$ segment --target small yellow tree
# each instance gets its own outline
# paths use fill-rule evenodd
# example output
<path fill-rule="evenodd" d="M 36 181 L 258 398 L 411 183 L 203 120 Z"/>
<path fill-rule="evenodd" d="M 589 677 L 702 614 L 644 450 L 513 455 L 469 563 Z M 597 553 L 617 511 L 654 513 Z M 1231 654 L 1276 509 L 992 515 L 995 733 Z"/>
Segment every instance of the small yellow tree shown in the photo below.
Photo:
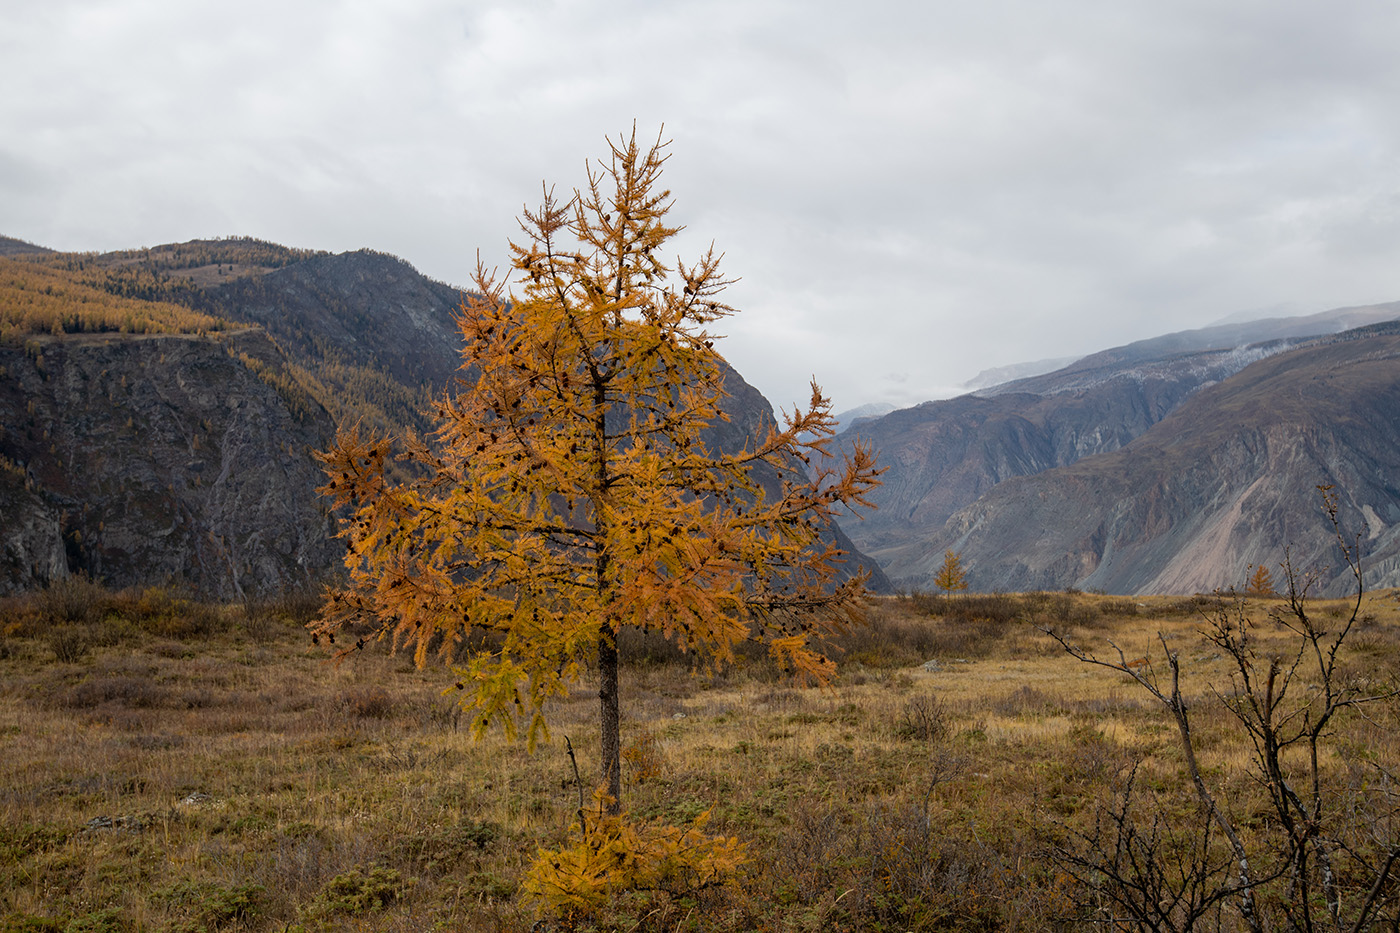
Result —
<path fill-rule="evenodd" d="M 1277 593 L 1271 573 L 1265 565 L 1259 564 L 1254 570 L 1249 579 L 1246 592 L 1248 596 L 1261 597 L 1277 597 Z"/>
<path fill-rule="evenodd" d="M 411 436 L 400 445 L 409 480 L 395 481 L 385 469 L 392 443 L 346 430 L 323 457 L 329 494 L 346 518 L 348 586 L 330 600 L 314 630 L 332 636 L 346 625 L 367 623 L 422 665 L 434 649 L 446 660 L 473 629 L 488 637 L 456 675 L 477 734 L 498 722 L 511 736 L 522 728 L 532 744 L 547 733 L 542 709 L 594 664 L 599 680 L 602 788 L 617 813 L 621 793 L 618 632 L 627 627 L 660 633 L 712 663 L 728 662 L 744 639 L 761 640 L 779 667 L 820 683 L 834 673 L 819 640 L 858 617 L 864 590 L 860 576 L 838 581 L 839 550 L 822 533 L 838 509 L 866 506 L 879 472 L 867 447 L 838 462 L 826 453 L 836 422 L 815 383 L 808 410 L 794 410 L 739 452 L 708 448 L 701 430 L 723 418 L 724 372 L 707 326 L 734 311 L 719 299 L 727 284 L 713 248 L 692 265 L 666 266 L 660 251 L 679 229 L 665 224 L 671 194 L 660 186 L 666 143 L 639 148 L 635 132 L 613 144 L 608 162 L 588 171 L 588 185 L 564 203 L 547 188 L 540 209 L 523 213 L 524 242 L 510 244 L 519 293 L 511 293 L 478 263 L 475 288 L 457 320 L 466 346 L 459 391 L 435 404 L 440 427 L 431 442 Z"/>
<path fill-rule="evenodd" d="M 969 586 L 962 568 L 960 555 L 950 549 L 945 552 L 944 560 L 934 580 L 935 585 L 947 593 L 965 590 Z"/>

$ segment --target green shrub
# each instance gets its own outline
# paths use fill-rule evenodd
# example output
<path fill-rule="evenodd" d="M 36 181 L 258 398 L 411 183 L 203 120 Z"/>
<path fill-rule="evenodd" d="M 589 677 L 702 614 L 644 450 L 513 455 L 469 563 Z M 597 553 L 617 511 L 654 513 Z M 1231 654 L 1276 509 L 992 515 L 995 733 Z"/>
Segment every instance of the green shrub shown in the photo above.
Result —
<path fill-rule="evenodd" d="M 62 928 L 65 933 L 121 933 L 124 929 L 122 918 L 122 912 L 119 908 L 109 907 L 76 917 L 68 921 Z"/>
<path fill-rule="evenodd" d="M 353 914 L 382 909 L 399 900 L 407 891 L 409 884 L 404 881 L 397 870 L 381 867 L 372 867 L 367 875 L 355 871 L 335 876 L 307 910 L 308 916 L 321 917 L 336 913 Z"/>
<path fill-rule="evenodd" d="M 267 889 L 261 884 L 245 883 L 225 886 L 209 882 L 185 882 L 159 892 L 159 898 L 183 908 L 194 916 L 195 924 L 181 929 L 202 930 L 211 925 L 216 926 L 253 919 L 260 910 L 260 902 Z"/>

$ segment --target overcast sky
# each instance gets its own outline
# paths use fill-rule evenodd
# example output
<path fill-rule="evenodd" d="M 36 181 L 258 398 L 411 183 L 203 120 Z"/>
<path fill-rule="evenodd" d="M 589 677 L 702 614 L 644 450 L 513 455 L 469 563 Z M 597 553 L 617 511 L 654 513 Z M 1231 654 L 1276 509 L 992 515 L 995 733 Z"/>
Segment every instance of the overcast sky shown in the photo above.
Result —
<path fill-rule="evenodd" d="M 487 263 L 503 263 L 521 206 L 536 204 L 543 179 L 568 189 L 583 183 L 585 160 L 606 154 L 605 138 L 631 129 L 674 140 L 667 176 L 686 259 L 714 241 L 737 283 L 728 298 L 743 313 L 725 323 L 724 354 L 779 407 L 803 400 L 814 375 L 841 409 L 876 400 L 905 405 L 945 394 L 986 367 L 1084 353 L 1245 312 L 1304 313 L 1400 298 L 1400 5 L 1390 0 L 1054 0 L 864 0 L 554 0 L 293 0 L 211 3 L 198 0 L 0 0 L 0 232 L 61 250 L 111 250 L 222 235 L 248 235 L 304 248 L 390 251 L 437 279 L 465 285 L 478 248 Z"/>

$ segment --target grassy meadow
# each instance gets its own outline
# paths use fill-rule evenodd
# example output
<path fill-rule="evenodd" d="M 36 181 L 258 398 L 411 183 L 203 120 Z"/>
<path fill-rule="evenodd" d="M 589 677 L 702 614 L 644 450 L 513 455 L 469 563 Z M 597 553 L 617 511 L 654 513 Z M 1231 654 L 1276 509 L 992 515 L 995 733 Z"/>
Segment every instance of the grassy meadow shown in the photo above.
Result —
<path fill-rule="evenodd" d="M 552 741 L 531 752 L 494 734 L 475 742 L 453 702 L 451 673 L 372 646 L 337 665 L 303 630 L 317 603 L 305 597 L 211 607 L 162 590 L 114 593 L 77 580 L 46 592 L 0 601 L 0 931 L 595 930 L 1119 930 L 1091 871 L 1076 870 L 1065 854 L 1084 850 L 1129 775 L 1168 827 L 1187 825 L 1195 803 L 1174 724 L 1161 705 L 1124 674 L 1076 661 L 1042 629 L 1053 628 L 1092 652 L 1162 667 L 1163 643 L 1179 653 L 1204 776 L 1252 841 L 1271 831 L 1263 786 L 1250 775 L 1251 746 L 1216 694 L 1230 692 L 1230 661 L 1201 636 L 1211 597 L 1129 599 L 1076 593 L 894 598 L 872 602 L 869 624 L 838 644 L 839 679 L 825 690 L 787 682 L 759 656 L 707 673 L 659 641 L 623 640 L 624 805 L 634 818 L 684 824 L 708 812 L 707 832 L 738 837 L 750 859 L 728 887 L 619 894 L 594 916 L 544 922 L 520 895 L 520 880 L 541 848 L 565 846 L 581 798 L 564 740 L 574 747 L 585 781 L 597 770 L 596 692 L 586 683 L 551 711 Z M 1395 799 L 1387 782 L 1400 756 L 1394 703 L 1341 712 L 1329 728 L 1324 784 L 1359 853 L 1394 840 Z M 1390 685 L 1400 656 L 1400 606 L 1393 591 L 1368 593 L 1340 659 L 1349 684 Z M 1271 599 L 1248 602 L 1262 655 L 1291 644 L 1265 622 Z M 1347 619 L 1350 605 L 1315 602 L 1317 619 Z M 1227 908 L 1210 929 L 1238 926 Z"/>

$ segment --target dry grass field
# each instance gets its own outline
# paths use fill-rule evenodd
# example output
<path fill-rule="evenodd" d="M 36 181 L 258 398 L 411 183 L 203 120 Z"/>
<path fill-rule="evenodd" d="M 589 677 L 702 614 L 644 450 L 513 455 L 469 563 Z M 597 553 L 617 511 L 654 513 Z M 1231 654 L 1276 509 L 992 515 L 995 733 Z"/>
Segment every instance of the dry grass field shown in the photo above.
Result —
<path fill-rule="evenodd" d="M 750 857 L 734 884 L 705 889 L 621 893 L 592 917 L 542 921 L 520 894 L 520 880 L 541 848 L 564 845 L 581 798 L 564 744 L 570 739 L 586 779 L 596 767 L 596 697 L 586 683 L 551 713 L 552 742 L 530 753 L 494 734 L 475 742 L 454 709 L 451 674 L 372 647 L 336 665 L 302 628 L 316 606 L 305 598 L 235 606 L 204 606 L 159 590 L 113 594 L 79 581 L 42 594 L 0 602 L 0 931 L 372 930 L 971 930 L 1122 929 L 1097 874 L 1070 857 L 1090 848 L 1130 774 L 1141 806 L 1167 830 L 1186 828 L 1197 811 L 1174 721 L 1161 705 L 1127 675 L 1072 659 L 1045 628 L 1107 658 L 1116 643 L 1137 671 L 1164 671 L 1164 644 L 1179 654 L 1203 777 L 1253 845 L 1265 846 L 1272 831 L 1265 786 L 1251 776 L 1251 744 L 1220 699 L 1231 693 L 1230 658 L 1201 636 L 1215 601 L 1207 597 L 1132 599 L 1068 593 L 884 599 L 871 606 L 870 623 L 839 645 L 839 680 L 826 690 L 786 682 L 757 657 L 709 674 L 660 643 L 624 642 L 625 807 L 635 819 L 685 823 L 709 811 L 708 832 L 738 837 Z M 1326 730 L 1323 791 L 1361 865 L 1398 839 L 1390 778 L 1400 756 L 1394 703 L 1342 710 Z M 1393 592 L 1368 593 L 1339 660 L 1346 683 L 1377 694 L 1394 683 L 1400 651 L 1400 607 Z M 1265 618 L 1274 600 L 1248 602 L 1260 658 L 1296 650 Z M 1314 603 L 1315 619 L 1346 621 L 1349 604 Z M 1229 903 L 1203 929 L 1241 928 Z M 1378 896 L 1386 916 L 1395 916 L 1392 882 Z M 1164 834 L 1163 852 L 1182 851 L 1183 839 Z"/>

